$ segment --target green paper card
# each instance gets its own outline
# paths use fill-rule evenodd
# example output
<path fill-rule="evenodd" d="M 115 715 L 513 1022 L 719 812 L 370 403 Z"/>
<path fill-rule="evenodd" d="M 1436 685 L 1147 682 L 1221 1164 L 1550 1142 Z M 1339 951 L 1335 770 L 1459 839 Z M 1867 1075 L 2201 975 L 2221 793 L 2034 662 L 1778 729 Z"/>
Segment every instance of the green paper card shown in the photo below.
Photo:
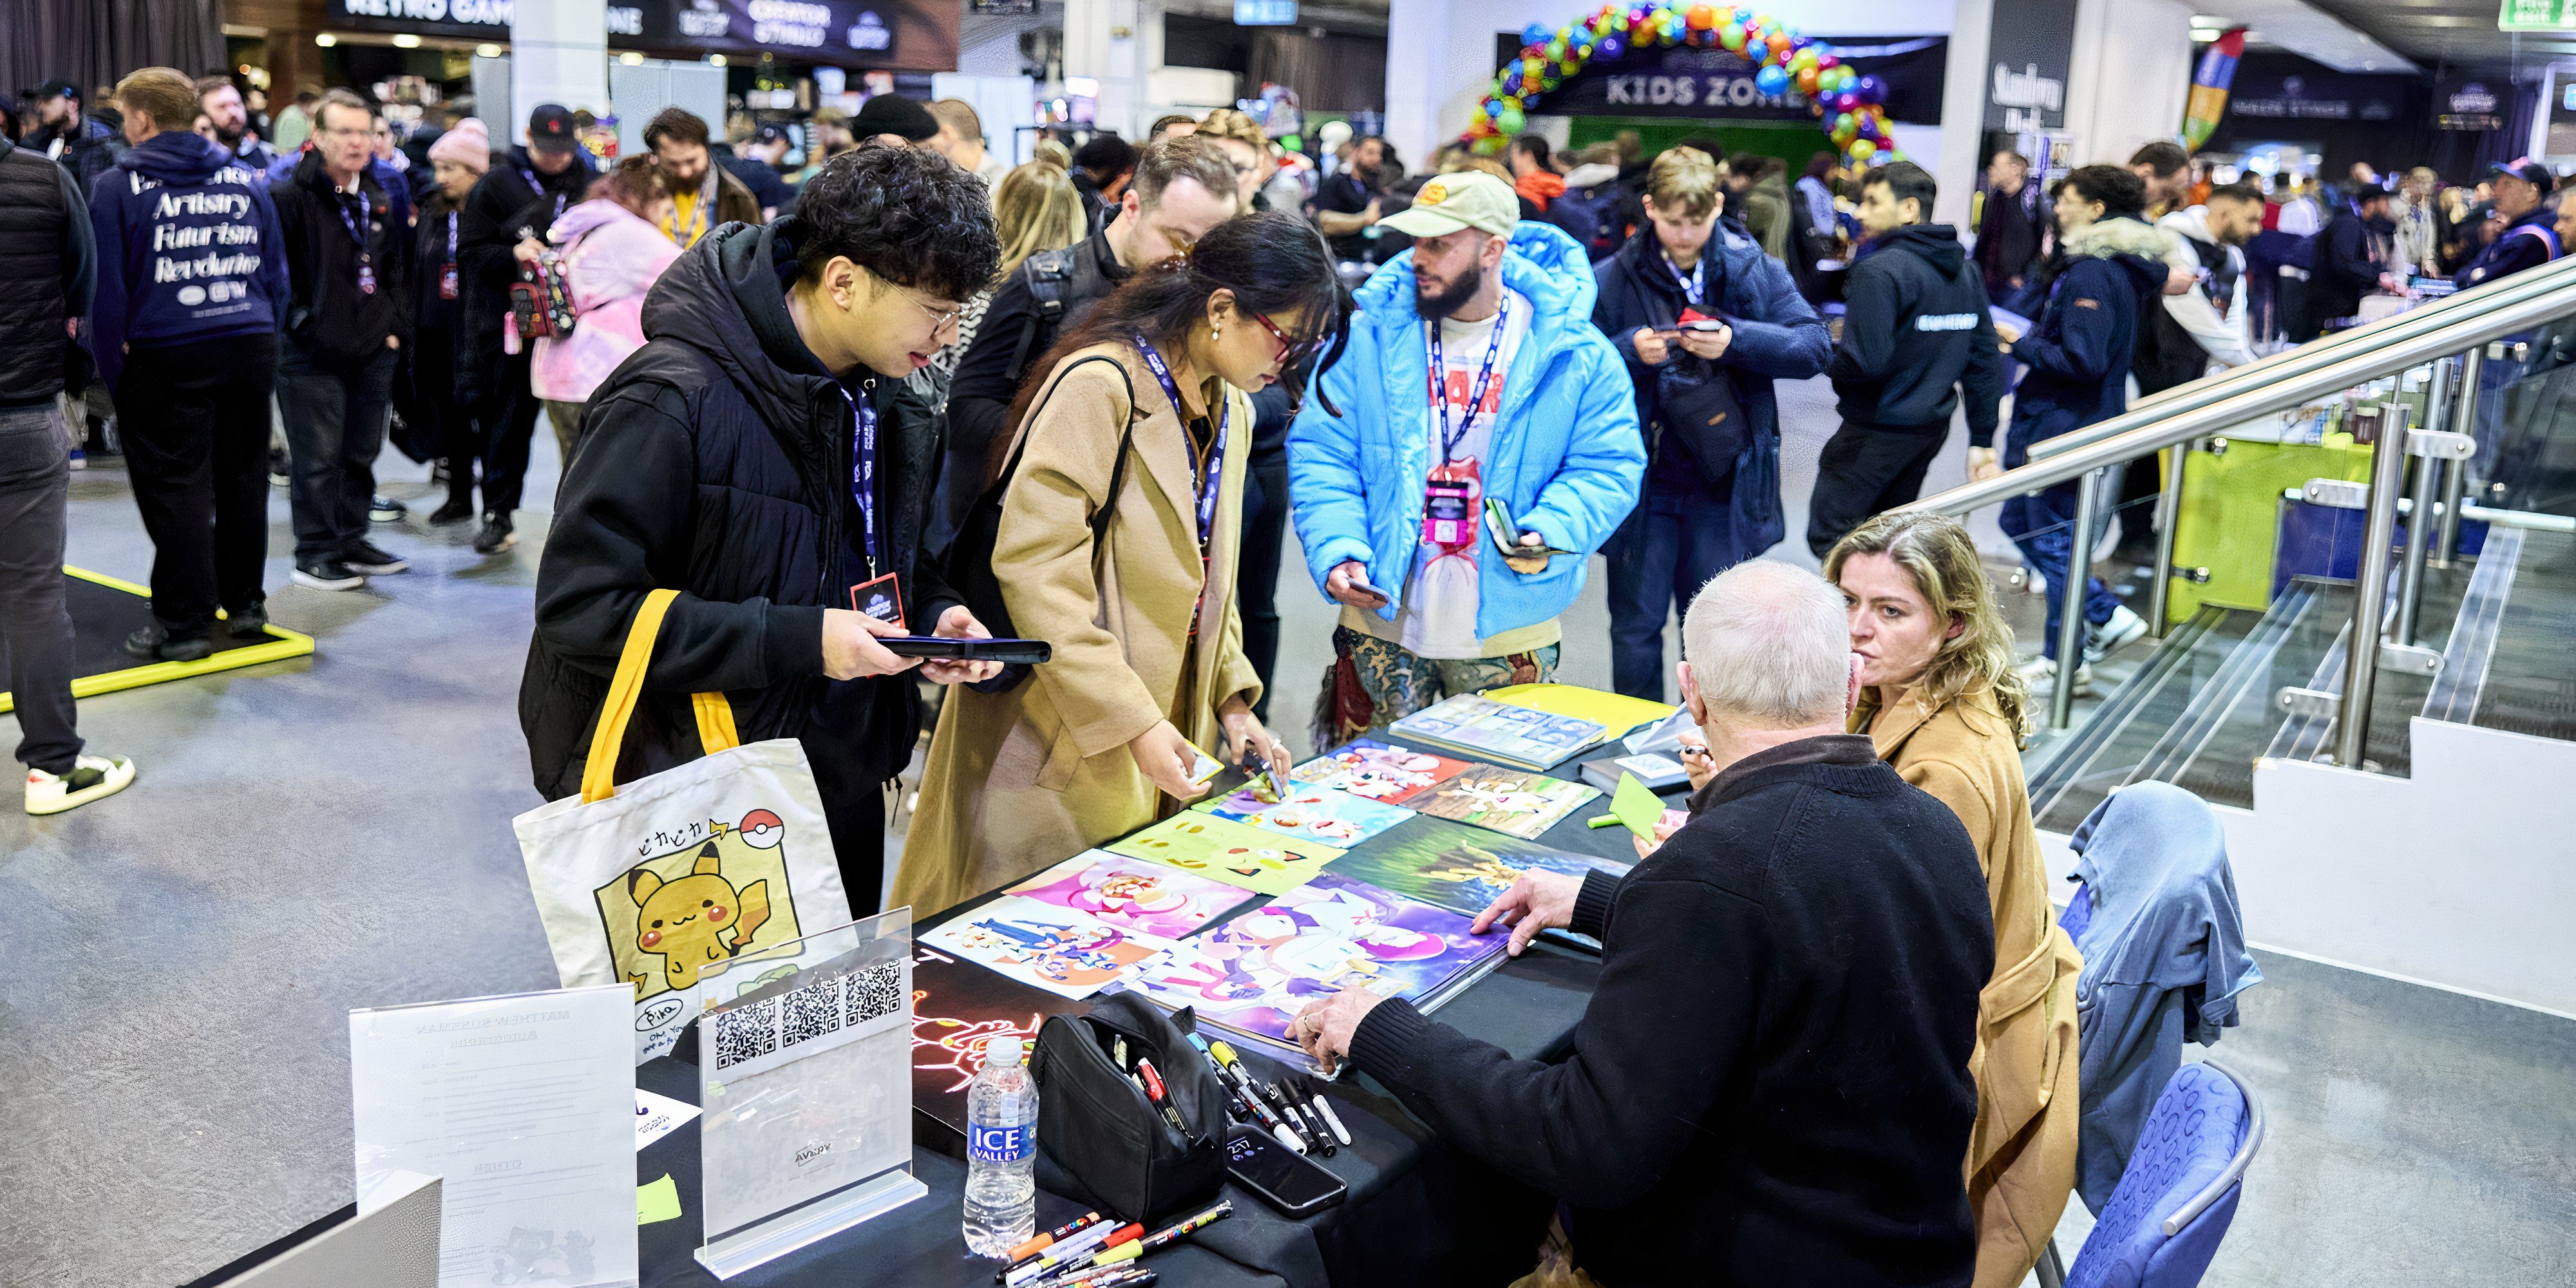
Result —
<path fill-rule="evenodd" d="M 683 1211 L 674 1181 L 668 1174 L 654 1181 L 637 1188 L 638 1224 L 649 1224 L 679 1218 Z"/>
<path fill-rule="evenodd" d="M 1660 797 L 1633 773 L 1624 773 L 1611 800 L 1611 813 L 1639 837 L 1651 843 L 1664 812 L 1664 805 Z"/>

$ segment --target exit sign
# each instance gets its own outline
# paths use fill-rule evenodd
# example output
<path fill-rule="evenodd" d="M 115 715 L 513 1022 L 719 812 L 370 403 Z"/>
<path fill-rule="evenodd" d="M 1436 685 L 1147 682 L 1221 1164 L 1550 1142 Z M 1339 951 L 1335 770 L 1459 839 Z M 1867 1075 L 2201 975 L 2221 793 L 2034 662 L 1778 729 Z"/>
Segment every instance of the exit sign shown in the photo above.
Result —
<path fill-rule="evenodd" d="M 1298 19 L 1297 0 L 1234 0 L 1234 20 L 1237 25 L 1248 26 L 1295 25 Z"/>
<path fill-rule="evenodd" d="M 2499 29 L 2505 31 L 2533 31 L 2576 30 L 2576 0 L 2502 0 Z"/>

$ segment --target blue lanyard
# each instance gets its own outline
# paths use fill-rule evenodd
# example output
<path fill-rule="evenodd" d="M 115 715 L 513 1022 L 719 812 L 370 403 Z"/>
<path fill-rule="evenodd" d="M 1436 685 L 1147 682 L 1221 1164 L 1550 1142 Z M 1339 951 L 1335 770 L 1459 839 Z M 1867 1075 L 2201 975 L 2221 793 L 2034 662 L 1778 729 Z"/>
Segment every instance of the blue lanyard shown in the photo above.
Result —
<path fill-rule="evenodd" d="M 1207 457 L 1207 466 L 1199 486 L 1196 508 L 1198 540 L 1204 558 L 1208 548 L 1221 489 L 1224 460 L 1230 429 L 1230 400 L 1223 403 L 1213 445 Z M 1143 360 L 1170 400 L 1176 415 L 1186 422 L 1187 414 L 1179 392 L 1165 363 L 1151 343 L 1139 332 L 1131 336 Z"/>
<path fill-rule="evenodd" d="M 1700 258 L 1696 260 L 1690 273 L 1686 276 L 1665 256 L 1662 260 L 1691 305 L 1696 307 L 1704 303 L 1704 272 L 1708 257 L 1704 249 Z"/>
<path fill-rule="evenodd" d="M 877 455 L 877 413 L 870 402 L 856 397 L 845 387 L 835 383 L 851 406 L 854 414 L 854 438 L 851 494 L 861 514 L 863 551 L 869 580 L 876 578 L 879 553 L 874 513 L 874 479 Z"/>
<path fill-rule="evenodd" d="M 451 265 L 456 261 L 458 234 L 458 213 L 452 210 L 447 218 L 447 237 L 446 260 Z"/>
<path fill-rule="evenodd" d="M 1464 415 L 1453 431 L 1446 392 L 1446 368 L 1441 342 L 1441 323 L 1438 319 L 1426 320 L 1432 381 L 1431 402 L 1439 413 L 1442 427 L 1442 464 L 1453 460 L 1457 444 L 1465 438 L 1482 406 L 1508 326 L 1509 293 L 1505 293 L 1497 311 L 1487 350 L 1470 389 L 1470 395 Z"/>
<path fill-rule="evenodd" d="M 353 197 L 361 211 L 365 211 L 367 203 L 362 190 L 354 194 L 341 193 L 334 188 L 334 205 L 358 250 L 360 264 L 364 266 L 368 264 L 370 256 L 369 244 L 358 218 L 351 213 L 350 206 Z"/>
<path fill-rule="evenodd" d="M 539 175 L 530 168 L 522 166 L 516 168 L 531 188 L 534 195 L 542 197 L 547 195 L 547 190 L 540 181 Z M 554 217 L 559 218 L 563 213 L 566 199 L 563 193 L 553 193 L 554 209 Z"/>

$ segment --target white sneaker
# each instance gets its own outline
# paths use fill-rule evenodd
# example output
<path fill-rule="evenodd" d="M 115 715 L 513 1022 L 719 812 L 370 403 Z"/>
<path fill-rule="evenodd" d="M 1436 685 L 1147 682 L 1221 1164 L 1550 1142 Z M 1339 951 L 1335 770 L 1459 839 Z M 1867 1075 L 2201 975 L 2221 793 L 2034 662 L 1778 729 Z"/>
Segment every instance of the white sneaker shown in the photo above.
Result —
<path fill-rule="evenodd" d="M 2149 628 L 2144 619 L 2125 605 L 2118 605 L 2107 623 L 2090 628 L 2090 638 L 2085 649 L 2085 659 L 2088 664 L 2100 661 L 2116 650 L 2144 636 Z"/>
<path fill-rule="evenodd" d="M 2018 669 L 2024 680 L 2031 700 L 2038 703 L 2045 703 L 2055 687 L 2056 665 L 2052 659 L 2038 657 L 2020 665 Z M 2089 696 L 2092 691 L 2092 675 L 2089 665 L 2079 665 L 2076 673 L 2074 692 L 2075 696 Z"/>
<path fill-rule="evenodd" d="M 25 813 L 39 816 L 60 813 L 121 791 L 133 781 L 136 770 L 130 758 L 81 755 L 70 775 L 58 776 L 29 766 L 27 774 Z"/>

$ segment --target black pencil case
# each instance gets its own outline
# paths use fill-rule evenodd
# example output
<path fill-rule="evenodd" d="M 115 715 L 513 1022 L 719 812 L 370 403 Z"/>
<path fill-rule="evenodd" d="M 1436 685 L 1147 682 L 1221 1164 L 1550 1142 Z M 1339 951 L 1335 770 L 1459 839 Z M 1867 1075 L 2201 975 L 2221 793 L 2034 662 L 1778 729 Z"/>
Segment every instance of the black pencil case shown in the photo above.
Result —
<path fill-rule="evenodd" d="M 1077 1191 L 1066 1196 L 1150 1226 L 1214 1200 L 1224 1180 L 1225 1097 L 1212 1072 L 1158 1007 L 1131 994 L 1114 994 L 1094 1001 L 1088 1016 L 1053 1016 L 1041 1027 L 1031 1068 L 1040 1090 L 1039 1146 Z M 1176 1130 L 1112 1058 L 1114 1041 L 1124 1038 L 1131 1063 L 1138 1055 L 1151 1060 L 1187 1130 Z"/>

